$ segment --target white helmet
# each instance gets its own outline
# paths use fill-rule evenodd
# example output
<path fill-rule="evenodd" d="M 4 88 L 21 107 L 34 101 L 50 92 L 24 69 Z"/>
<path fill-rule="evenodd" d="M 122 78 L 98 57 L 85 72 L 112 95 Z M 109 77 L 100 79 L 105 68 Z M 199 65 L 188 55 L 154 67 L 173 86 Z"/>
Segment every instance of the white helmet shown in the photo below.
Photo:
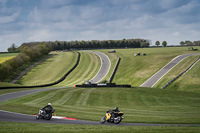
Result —
<path fill-rule="evenodd" d="M 53 104 L 49 103 L 47 104 L 51 106 Z"/>

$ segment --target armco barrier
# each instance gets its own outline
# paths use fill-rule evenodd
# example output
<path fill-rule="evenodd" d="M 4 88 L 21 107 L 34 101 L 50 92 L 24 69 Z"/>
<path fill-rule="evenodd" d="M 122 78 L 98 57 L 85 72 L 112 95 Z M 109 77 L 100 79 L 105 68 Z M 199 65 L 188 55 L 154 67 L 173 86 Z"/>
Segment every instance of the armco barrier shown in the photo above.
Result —
<path fill-rule="evenodd" d="M 165 85 L 161 88 L 164 89 L 167 87 L 177 79 L 189 70 L 194 64 L 200 60 L 200 56 L 197 60 L 194 61 L 196 62 L 194 62 L 184 71 L 177 76 Z"/>
<path fill-rule="evenodd" d="M 42 87 L 46 87 L 50 86 L 55 85 L 61 82 L 78 66 L 80 60 L 80 56 L 81 56 L 79 52 L 76 53 L 78 53 L 78 57 L 76 63 L 63 77 L 57 81 L 56 81 L 52 83 L 42 85 L 32 86 L 16 86 L 4 87 L 0 87 L 0 89 L 10 89 L 13 88 L 11 89 L 16 88 L 33 88 Z"/>
<path fill-rule="evenodd" d="M 109 83 L 111 83 L 114 77 L 120 62 L 121 58 L 119 57 L 113 72 L 109 80 Z"/>

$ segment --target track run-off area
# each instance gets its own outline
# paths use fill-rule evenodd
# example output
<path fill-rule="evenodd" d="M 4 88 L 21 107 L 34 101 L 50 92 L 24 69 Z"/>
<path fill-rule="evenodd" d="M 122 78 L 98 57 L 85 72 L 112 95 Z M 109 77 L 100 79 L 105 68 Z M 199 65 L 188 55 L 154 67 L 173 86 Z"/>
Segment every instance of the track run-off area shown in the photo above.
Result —
<path fill-rule="evenodd" d="M 62 124 L 72 124 L 91 125 L 103 125 L 99 123 L 101 122 L 94 121 L 78 120 L 73 120 L 61 119 L 53 118 L 49 121 L 43 120 L 36 120 L 35 117 L 36 116 L 24 114 L 11 112 L 0 110 L 0 121 L 19 122 L 38 123 L 43 123 Z M 141 87 L 151 87 L 169 71 L 181 61 L 187 57 L 190 56 L 200 54 L 200 53 L 197 53 L 193 54 L 189 54 L 181 55 L 175 58 L 160 70 L 149 79 L 143 84 L 142 83 Z M 99 56 L 101 60 L 101 66 L 97 74 L 91 79 L 93 83 L 96 83 L 100 81 L 106 76 L 109 71 L 111 64 L 109 59 L 106 55 L 99 52 L 92 52 Z M 50 87 L 52 88 L 38 89 L 30 90 L 11 93 L 0 95 L 0 102 L 2 102 L 20 97 L 24 96 L 43 91 L 58 89 L 67 88 L 65 87 Z M 123 123 L 123 122 L 118 125 L 123 126 L 200 126 L 200 124 L 165 124 L 145 123 Z M 108 124 L 103 124 L 106 125 L 116 125 L 107 123 Z"/>

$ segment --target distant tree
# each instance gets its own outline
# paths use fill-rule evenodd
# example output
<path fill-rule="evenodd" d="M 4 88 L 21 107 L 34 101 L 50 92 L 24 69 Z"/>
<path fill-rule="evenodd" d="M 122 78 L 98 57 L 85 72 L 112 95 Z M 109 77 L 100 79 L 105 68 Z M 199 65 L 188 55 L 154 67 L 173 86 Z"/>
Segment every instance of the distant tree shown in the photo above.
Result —
<path fill-rule="evenodd" d="M 155 44 L 157 46 L 161 45 L 160 44 L 160 41 L 156 41 Z"/>
<path fill-rule="evenodd" d="M 163 41 L 162 44 L 163 47 L 166 47 L 167 46 L 167 42 L 165 41 Z"/>
<path fill-rule="evenodd" d="M 16 45 L 14 43 L 11 45 L 12 46 L 7 49 L 9 53 L 18 53 L 19 51 Z"/>
<path fill-rule="evenodd" d="M 187 40 L 186 39 L 185 44 L 188 46 L 192 46 L 193 44 L 191 41 Z"/>
<path fill-rule="evenodd" d="M 194 40 L 193 45 L 198 46 L 200 46 L 200 41 L 195 41 Z"/>
<path fill-rule="evenodd" d="M 181 46 L 185 46 L 185 42 L 183 41 L 181 41 L 180 44 Z"/>
<path fill-rule="evenodd" d="M 143 48 L 145 47 L 149 47 L 149 43 L 147 42 L 141 42 L 140 46 Z"/>

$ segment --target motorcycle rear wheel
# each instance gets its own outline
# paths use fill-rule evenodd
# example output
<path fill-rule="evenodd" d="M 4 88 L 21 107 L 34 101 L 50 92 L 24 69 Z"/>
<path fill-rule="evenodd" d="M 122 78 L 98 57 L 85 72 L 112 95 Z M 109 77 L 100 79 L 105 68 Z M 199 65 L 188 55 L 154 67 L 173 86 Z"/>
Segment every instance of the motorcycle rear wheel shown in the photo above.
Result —
<path fill-rule="evenodd" d="M 48 118 L 46 119 L 49 120 L 52 118 L 52 114 L 49 114 Z"/>
<path fill-rule="evenodd" d="M 122 118 L 119 116 L 115 118 L 114 117 L 114 122 L 115 124 L 119 124 L 120 123 Z"/>

